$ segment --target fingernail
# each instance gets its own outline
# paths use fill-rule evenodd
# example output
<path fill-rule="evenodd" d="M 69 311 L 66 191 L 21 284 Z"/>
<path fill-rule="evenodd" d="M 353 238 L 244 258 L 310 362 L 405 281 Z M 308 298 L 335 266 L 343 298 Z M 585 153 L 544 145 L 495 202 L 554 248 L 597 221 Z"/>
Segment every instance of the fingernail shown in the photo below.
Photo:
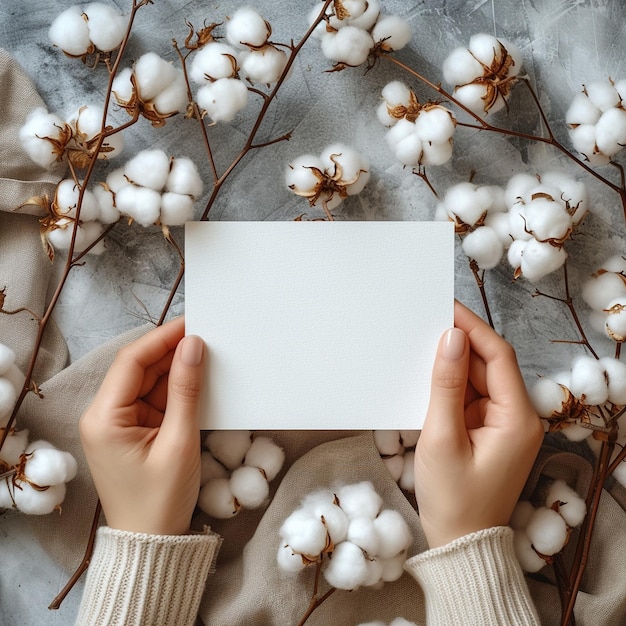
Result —
<path fill-rule="evenodd" d="M 181 357 L 181 361 L 188 366 L 199 366 L 202 360 L 204 348 L 204 343 L 200 337 L 193 335 L 189 335 L 182 340 Z"/>
<path fill-rule="evenodd" d="M 444 335 L 442 345 L 442 356 L 449 360 L 459 360 L 464 355 L 466 339 L 465 333 L 461 330 L 456 328 L 451 328 Z"/>

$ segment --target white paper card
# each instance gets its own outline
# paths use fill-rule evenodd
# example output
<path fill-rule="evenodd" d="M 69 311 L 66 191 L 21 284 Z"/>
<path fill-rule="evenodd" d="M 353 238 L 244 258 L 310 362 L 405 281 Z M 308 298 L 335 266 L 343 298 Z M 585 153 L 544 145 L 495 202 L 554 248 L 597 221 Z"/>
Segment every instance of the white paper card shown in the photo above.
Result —
<path fill-rule="evenodd" d="M 453 324 L 453 229 L 451 223 L 435 222 L 196 222 L 185 225 L 185 283 L 186 333 L 201 335 L 208 348 L 201 429 L 421 429 L 428 403 L 432 364 L 440 335 Z"/>

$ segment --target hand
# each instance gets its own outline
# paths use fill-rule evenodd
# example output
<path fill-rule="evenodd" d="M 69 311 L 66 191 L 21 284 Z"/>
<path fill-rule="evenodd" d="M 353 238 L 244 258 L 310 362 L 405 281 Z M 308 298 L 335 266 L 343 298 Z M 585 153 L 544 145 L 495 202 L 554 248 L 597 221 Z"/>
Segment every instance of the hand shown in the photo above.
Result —
<path fill-rule="evenodd" d="M 200 433 L 198 421 L 198 405 L 205 349 L 202 340 L 195 336 L 184 337 L 184 319 L 180 317 L 152 331 L 119 351 L 92 404 L 80 419 L 80 435 L 93 479 L 109 526 L 117 529 L 151 534 L 172 535 L 187 533 L 198 495 L 200 483 Z"/>
<path fill-rule="evenodd" d="M 512 347 L 475 314 L 457 302 L 455 306 L 455 328 L 447 331 L 441 339 L 433 369 L 430 404 L 415 455 L 415 489 L 422 525 L 431 548 L 444 545 L 457 538 L 482 529 L 508 524 L 512 512 L 522 490 L 543 439 L 543 427 L 530 402 Z"/>

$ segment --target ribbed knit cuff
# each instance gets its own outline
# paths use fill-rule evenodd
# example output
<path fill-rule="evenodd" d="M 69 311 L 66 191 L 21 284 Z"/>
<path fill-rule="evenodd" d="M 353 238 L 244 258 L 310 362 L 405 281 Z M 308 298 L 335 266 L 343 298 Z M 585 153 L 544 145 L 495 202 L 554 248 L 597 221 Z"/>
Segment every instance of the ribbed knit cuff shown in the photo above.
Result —
<path fill-rule="evenodd" d="M 496 527 L 473 533 L 455 540 L 447 545 L 416 555 L 406 562 L 405 569 L 415 578 L 425 591 L 427 622 L 430 626 L 459 626 L 459 607 L 463 607 L 463 626 L 492 626 L 496 625 L 519 626 L 538 626 L 540 622 L 533 604 L 520 566 L 515 555 L 513 545 L 513 531 L 508 527 Z"/>
<path fill-rule="evenodd" d="M 208 574 L 212 570 L 222 539 L 207 528 L 204 533 L 178 536 L 151 535 L 117 530 L 102 526 L 97 532 L 95 548 L 88 571 L 82 602 L 76 624 L 82 626 L 171 626 L 194 625 Z"/>

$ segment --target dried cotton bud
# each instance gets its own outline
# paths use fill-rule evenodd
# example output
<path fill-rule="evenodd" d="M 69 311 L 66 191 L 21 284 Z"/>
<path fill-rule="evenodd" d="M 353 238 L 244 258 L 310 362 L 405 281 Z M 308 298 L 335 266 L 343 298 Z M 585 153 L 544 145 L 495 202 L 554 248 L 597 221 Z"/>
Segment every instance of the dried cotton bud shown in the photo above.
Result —
<path fill-rule="evenodd" d="M 232 17 L 226 23 L 226 37 L 228 42 L 235 47 L 244 48 L 259 48 L 265 45 L 271 33 L 271 26 L 253 7 L 243 7 L 236 10 Z"/>
<path fill-rule="evenodd" d="M 27 117 L 24 126 L 20 127 L 19 136 L 24 149 L 33 162 L 45 168 L 49 168 L 56 162 L 60 161 L 64 155 L 65 148 L 72 136 L 72 128 L 57 116 L 40 107 L 33 110 Z"/>

